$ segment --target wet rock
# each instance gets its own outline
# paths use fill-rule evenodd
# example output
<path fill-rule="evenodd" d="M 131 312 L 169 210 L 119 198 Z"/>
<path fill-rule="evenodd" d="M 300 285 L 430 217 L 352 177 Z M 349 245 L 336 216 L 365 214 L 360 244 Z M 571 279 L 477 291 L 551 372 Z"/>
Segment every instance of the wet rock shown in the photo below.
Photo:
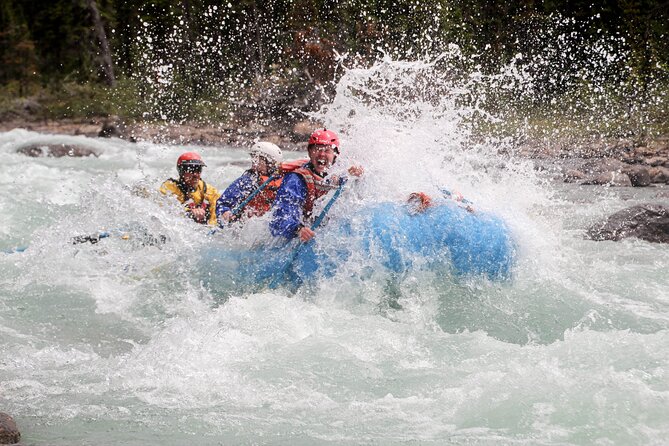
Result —
<path fill-rule="evenodd" d="M 586 234 L 588 238 L 598 241 L 607 240 L 617 241 L 625 238 L 634 237 L 651 242 L 660 243 L 669 243 L 669 208 L 661 205 L 653 204 L 642 204 L 625 209 L 615 213 L 602 222 L 597 223 L 593 225 L 588 229 Z"/>
<path fill-rule="evenodd" d="M 585 181 L 580 184 L 584 185 L 603 185 L 619 187 L 628 187 L 633 185 L 628 175 L 619 171 L 608 171 L 610 172 L 605 172 L 595 176 L 595 177 Z"/>
<path fill-rule="evenodd" d="M 564 174 L 564 181 L 567 182 L 575 182 L 580 180 L 584 180 L 587 176 L 582 172 L 578 170 L 574 169 L 568 169 Z"/>
<path fill-rule="evenodd" d="M 647 167 L 642 166 L 634 165 L 632 166 L 628 166 L 623 169 L 622 172 L 628 175 L 632 186 L 637 187 L 645 187 L 651 185 L 651 178 Z"/>
<path fill-rule="evenodd" d="M 136 139 L 129 130 L 125 123 L 117 116 L 111 116 L 103 121 L 102 127 L 98 134 L 99 137 L 115 137 L 128 140 L 132 142 L 136 142 Z"/>
<path fill-rule="evenodd" d="M 19 153 L 31 157 L 62 157 L 66 156 L 71 157 L 84 157 L 93 156 L 97 157 L 100 155 L 96 151 L 90 148 L 68 144 L 45 144 L 41 145 L 30 145 L 17 149 L 17 153 Z"/>
<path fill-rule="evenodd" d="M 649 174 L 651 178 L 651 182 L 656 184 L 659 183 L 669 183 L 669 168 L 660 166 L 656 167 L 649 168 Z"/>
<path fill-rule="evenodd" d="M 20 433 L 13 418 L 6 413 L 0 412 L 0 444 L 14 444 L 20 442 Z"/>
<path fill-rule="evenodd" d="M 653 167 L 665 165 L 668 161 L 669 160 L 665 157 L 661 156 L 654 156 L 656 157 L 649 158 L 645 160 L 645 164 L 646 164 Z"/>

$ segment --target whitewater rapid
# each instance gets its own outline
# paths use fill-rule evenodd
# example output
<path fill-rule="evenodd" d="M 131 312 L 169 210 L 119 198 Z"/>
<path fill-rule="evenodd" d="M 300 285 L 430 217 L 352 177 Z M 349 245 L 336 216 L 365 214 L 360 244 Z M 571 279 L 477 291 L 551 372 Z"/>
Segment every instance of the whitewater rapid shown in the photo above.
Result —
<path fill-rule="evenodd" d="M 669 249 L 634 239 L 616 243 L 584 241 L 583 231 L 590 223 L 617 209 L 657 198 L 657 189 L 596 189 L 558 183 L 539 176 L 521 162 L 483 175 L 459 158 L 455 166 L 431 165 L 428 157 L 412 152 L 430 178 L 461 190 L 479 206 L 506 219 L 519 243 L 519 256 L 512 280 L 499 282 L 417 270 L 394 282 L 380 272 L 369 273 L 364 281 L 350 279 L 356 261 L 342 265 L 342 273 L 293 294 L 281 290 L 220 296 L 207 288 L 198 272 L 199 251 L 207 245 L 206 230 L 178 216 L 178 207 L 161 202 L 153 193 L 164 179 L 174 175 L 174 161 L 183 150 L 199 150 L 208 165 L 203 177 L 221 189 L 243 172 L 247 154 L 230 148 L 171 146 L 13 131 L 0 134 L 0 206 L 0 249 L 27 246 L 26 252 L 0 255 L 0 409 L 15 416 L 26 444 L 70 445 L 199 444 L 664 444 L 669 433 Z M 368 199 L 404 197 L 405 192 L 433 184 L 408 173 L 406 152 L 416 145 L 416 133 L 404 135 L 382 130 L 377 141 L 399 156 L 390 167 L 375 158 L 358 128 L 342 138 L 347 158 L 366 163 L 369 182 L 343 200 L 339 213 Z M 39 142 L 78 144 L 95 149 L 101 156 L 82 158 L 29 158 L 15 152 L 18 147 Z M 168 243 L 152 246 L 114 236 L 95 244 L 71 245 L 71 237 L 116 228 L 167 235 Z M 399 181 L 381 189 L 388 168 L 395 167 Z M 401 309 L 386 305 L 389 295 L 400 303 Z M 476 155 L 478 167 L 487 162 L 483 155 Z"/>

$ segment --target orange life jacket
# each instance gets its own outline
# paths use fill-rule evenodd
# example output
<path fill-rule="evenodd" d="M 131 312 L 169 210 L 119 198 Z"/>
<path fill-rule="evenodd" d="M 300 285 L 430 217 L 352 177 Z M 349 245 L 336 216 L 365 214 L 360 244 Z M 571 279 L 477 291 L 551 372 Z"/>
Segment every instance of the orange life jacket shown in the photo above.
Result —
<path fill-rule="evenodd" d="M 260 216 L 269 211 L 276 196 L 276 193 L 281 184 L 283 177 L 279 176 L 267 184 L 252 200 L 248 202 L 245 208 L 247 216 Z M 258 180 L 258 187 L 265 183 L 270 177 L 262 175 Z"/>
<path fill-rule="evenodd" d="M 331 182 L 327 181 L 307 167 L 307 162 L 300 167 L 296 168 L 292 172 L 299 174 L 304 179 L 307 189 L 307 195 L 303 210 L 304 217 L 308 219 L 311 215 L 313 210 L 314 202 L 319 198 L 326 194 L 338 186 L 337 181 Z"/>

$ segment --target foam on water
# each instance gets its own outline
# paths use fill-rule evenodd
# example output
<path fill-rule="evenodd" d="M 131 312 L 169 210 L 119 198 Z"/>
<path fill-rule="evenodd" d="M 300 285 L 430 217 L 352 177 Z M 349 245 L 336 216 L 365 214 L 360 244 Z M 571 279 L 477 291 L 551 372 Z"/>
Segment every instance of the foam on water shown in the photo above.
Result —
<path fill-rule="evenodd" d="M 320 117 L 343 137 L 339 170 L 354 162 L 366 166 L 365 178 L 346 192 L 331 212 L 330 225 L 354 207 L 382 201 L 402 201 L 415 189 L 437 195 L 442 187 L 461 191 L 478 209 L 501 216 L 512 229 L 519 251 L 512 281 L 497 282 L 416 268 L 399 277 L 365 268 L 365 253 L 355 253 L 336 275 L 289 294 L 285 291 L 235 292 L 224 298 L 203 284 L 198 254 L 209 242 L 206 230 L 178 216 L 178 207 L 153 193 L 164 179 L 174 175 L 174 161 L 183 149 L 199 150 L 208 164 L 203 178 L 222 189 L 244 170 L 233 162 L 248 159 L 245 153 L 224 148 L 180 147 L 14 131 L 0 134 L 0 201 L 5 217 L 0 224 L 0 248 L 29 244 L 25 253 L 0 255 L 0 404 L 19 421 L 26 442 L 38 444 L 327 444 L 404 444 L 408 442 L 486 444 L 661 444 L 669 432 L 669 302 L 668 253 L 665 247 L 638 241 L 596 243 L 582 239 L 583 228 L 607 212 L 645 200 L 653 191 L 581 191 L 575 186 L 550 184 L 525 162 L 498 156 L 503 143 L 476 141 L 465 121 L 474 110 L 457 106 L 456 96 L 463 87 L 433 73 L 430 63 L 398 63 L 387 60 L 368 70 L 350 70 L 339 84 L 336 98 Z M 27 158 L 14 152 L 33 142 L 81 144 L 100 152 L 99 158 Z M 260 221 L 239 232 L 222 233 L 219 242 L 243 245 L 267 234 Z M 115 235 L 94 245 L 69 243 L 73 236 L 117 229 L 132 236 L 127 241 Z M 166 236 L 166 244 L 145 244 L 147 234 Z M 427 95 L 424 84 L 434 85 L 439 95 Z"/>

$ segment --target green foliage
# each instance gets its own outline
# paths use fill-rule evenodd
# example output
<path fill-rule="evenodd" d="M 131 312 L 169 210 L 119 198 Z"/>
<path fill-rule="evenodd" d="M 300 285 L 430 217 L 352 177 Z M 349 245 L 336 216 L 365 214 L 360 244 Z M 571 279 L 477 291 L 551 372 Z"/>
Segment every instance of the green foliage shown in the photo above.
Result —
<path fill-rule="evenodd" d="M 539 120 L 566 122 L 575 112 L 601 116 L 600 97 L 612 101 L 608 111 L 634 121 L 634 131 L 647 132 L 661 125 L 660 107 L 666 107 L 666 87 L 669 83 L 669 11 L 663 0 L 604 0 L 597 2 L 582 0 L 342 0 L 238 0 L 234 2 L 211 0 L 95 0 L 112 50 L 119 85 L 112 90 L 99 85 L 100 47 L 93 35 L 87 0 L 5 0 L 0 3 L 0 82 L 6 95 L 3 107 L 11 109 L 14 98 L 40 94 L 44 96 L 43 112 L 55 117 L 119 114 L 137 119 L 158 119 L 179 122 L 242 118 L 289 123 L 290 119 L 332 93 L 333 82 L 342 71 L 339 55 L 345 55 L 344 65 L 369 65 L 384 55 L 405 60 L 434 57 L 455 43 L 463 53 L 461 71 L 477 70 L 490 77 L 511 65 L 530 74 L 535 83 L 525 89 L 489 89 L 478 104 L 500 114 L 505 108 L 536 111 Z M 616 55 L 596 53 L 606 46 L 615 48 Z M 607 85 L 592 85 L 595 73 Z M 297 100 L 309 97 L 309 105 Z M 624 125 L 610 124 L 611 130 Z"/>

